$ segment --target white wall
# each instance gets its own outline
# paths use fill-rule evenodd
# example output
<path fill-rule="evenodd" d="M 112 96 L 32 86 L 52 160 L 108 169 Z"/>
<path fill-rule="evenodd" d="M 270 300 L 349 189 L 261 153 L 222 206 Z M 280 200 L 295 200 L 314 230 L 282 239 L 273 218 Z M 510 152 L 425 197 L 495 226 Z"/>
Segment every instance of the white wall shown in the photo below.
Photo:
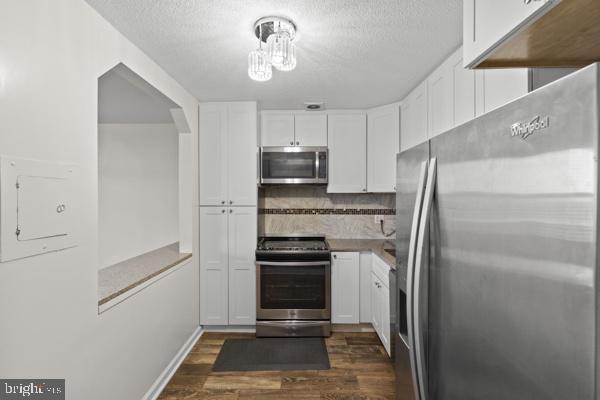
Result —
<path fill-rule="evenodd" d="M 179 234 L 178 195 L 178 156 L 179 136 L 174 124 L 99 124 L 98 130 L 99 162 L 99 268 L 103 268 L 178 241 Z"/>
<path fill-rule="evenodd" d="M 139 400 L 199 324 L 197 253 L 189 264 L 99 316 L 97 312 L 98 227 L 97 78 L 121 61 L 183 108 L 192 131 L 181 143 L 191 152 L 182 156 L 197 165 L 197 101 L 141 51 L 135 47 L 82 0 L 2 0 L 0 19 L 0 57 L 0 153 L 10 156 L 78 164 L 76 182 L 79 217 L 79 245 L 71 249 L 0 264 L 0 376 L 8 378 L 29 377 L 66 378 L 67 399 L 104 400 Z M 192 178 L 179 189 L 188 205 L 183 211 L 190 216 L 182 219 L 190 225 L 180 226 L 183 244 L 192 248 L 192 201 L 197 204 L 196 170 L 179 175 Z"/>

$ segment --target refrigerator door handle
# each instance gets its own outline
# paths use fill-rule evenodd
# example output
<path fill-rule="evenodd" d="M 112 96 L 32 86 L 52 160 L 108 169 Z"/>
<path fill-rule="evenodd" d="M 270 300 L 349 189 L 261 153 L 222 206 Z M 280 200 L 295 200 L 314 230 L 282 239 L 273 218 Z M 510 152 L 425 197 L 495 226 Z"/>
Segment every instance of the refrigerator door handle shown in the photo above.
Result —
<path fill-rule="evenodd" d="M 414 278 L 415 256 L 419 226 L 419 220 L 420 220 L 428 168 L 428 162 L 424 161 L 421 166 L 417 190 L 410 235 L 407 271 L 407 319 L 409 354 L 414 391 L 417 400 L 419 400 L 419 389 L 417 371 L 417 365 L 414 341 L 413 309 L 414 305 L 413 299 L 414 287 Z"/>
<path fill-rule="evenodd" d="M 421 213 L 416 250 L 414 285 L 414 303 L 413 307 L 414 311 L 414 350 L 416 357 L 416 367 L 419 384 L 418 389 L 420 393 L 419 400 L 427 400 L 427 377 L 425 367 L 422 326 L 420 322 L 422 317 L 421 302 L 421 285 L 424 261 L 427 259 L 426 255 L 426 240 L 428 232 L 436 178 L 436 158 L 431 158 L 429 165 L 428 174 L 423 201 L 423 205 Z"/>

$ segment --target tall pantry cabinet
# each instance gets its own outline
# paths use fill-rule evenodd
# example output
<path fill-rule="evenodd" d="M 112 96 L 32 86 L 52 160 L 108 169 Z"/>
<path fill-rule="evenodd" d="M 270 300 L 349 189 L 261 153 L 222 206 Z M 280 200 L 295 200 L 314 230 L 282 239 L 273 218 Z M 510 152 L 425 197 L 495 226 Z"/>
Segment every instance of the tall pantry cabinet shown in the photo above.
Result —
<path fill-rule="evenodd" d="M 202 325 L 255 325 L 255 270 L 254 255 L 257 233 L 257 107 L 255 102 L 223 102 L 219 103 L 201 103 L 199 107 L 199 171 L 200 229 L 200 321 Z"/>

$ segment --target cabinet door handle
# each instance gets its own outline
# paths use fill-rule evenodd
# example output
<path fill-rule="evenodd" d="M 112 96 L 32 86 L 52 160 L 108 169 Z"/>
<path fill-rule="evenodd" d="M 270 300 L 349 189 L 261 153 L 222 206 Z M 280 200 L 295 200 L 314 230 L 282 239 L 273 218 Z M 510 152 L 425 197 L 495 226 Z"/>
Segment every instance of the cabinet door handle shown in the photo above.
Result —
<path fill-rule="evenodd" d="M 230 199 L 229 204 L 232 205 L 233 203 L 232 199 L 231 201 Z"/>
<path fill-rule="evenodd" d="M 221 202 L 222 206 L 223 205 L 226 203 L 223 199 Z"/>
<path fill-rule="evenodd" d="M 333 257 L 335 259 L 337 259 L 337 255 L 334 254 Z"/>
<path fill-rule="evenodd" d="M 224 213 L 227 211 L 224 209 L 222 209 L 221 212 Z"/>
<path fill-rule="evenodd" d="M 299 141 L 296 141 L 296 145 L 299 145 L 300 144 Z"/>
<path fill-rule="evenodd" d="M 294 143 L 293 140 L 292 142 L 291 140 L 290 145 L 292 145 L 293 147 Z"/>
<path fill-rule="evenodd" d="M 231 208 L 229 211 L 230 214 L 234 212 L 233 211 Z"/>

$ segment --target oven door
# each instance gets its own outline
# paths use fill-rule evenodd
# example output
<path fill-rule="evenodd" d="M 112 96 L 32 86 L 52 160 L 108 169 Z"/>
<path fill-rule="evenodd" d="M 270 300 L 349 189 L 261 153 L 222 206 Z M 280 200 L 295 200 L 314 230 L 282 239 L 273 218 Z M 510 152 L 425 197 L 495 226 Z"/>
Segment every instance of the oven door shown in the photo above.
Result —
<path fill-rule="evenodd" d="M 315 261 L 311 262 L 257 262 L 257 320 L 329 320 L 331 315 L 331 267 L 330 262 L 322 261 Z"/>
<path fill-rule="evenodd" d="M 327 148 L 321 147 L 263 147 L 261 150 L 261 184 L 327 184 Z"/>

